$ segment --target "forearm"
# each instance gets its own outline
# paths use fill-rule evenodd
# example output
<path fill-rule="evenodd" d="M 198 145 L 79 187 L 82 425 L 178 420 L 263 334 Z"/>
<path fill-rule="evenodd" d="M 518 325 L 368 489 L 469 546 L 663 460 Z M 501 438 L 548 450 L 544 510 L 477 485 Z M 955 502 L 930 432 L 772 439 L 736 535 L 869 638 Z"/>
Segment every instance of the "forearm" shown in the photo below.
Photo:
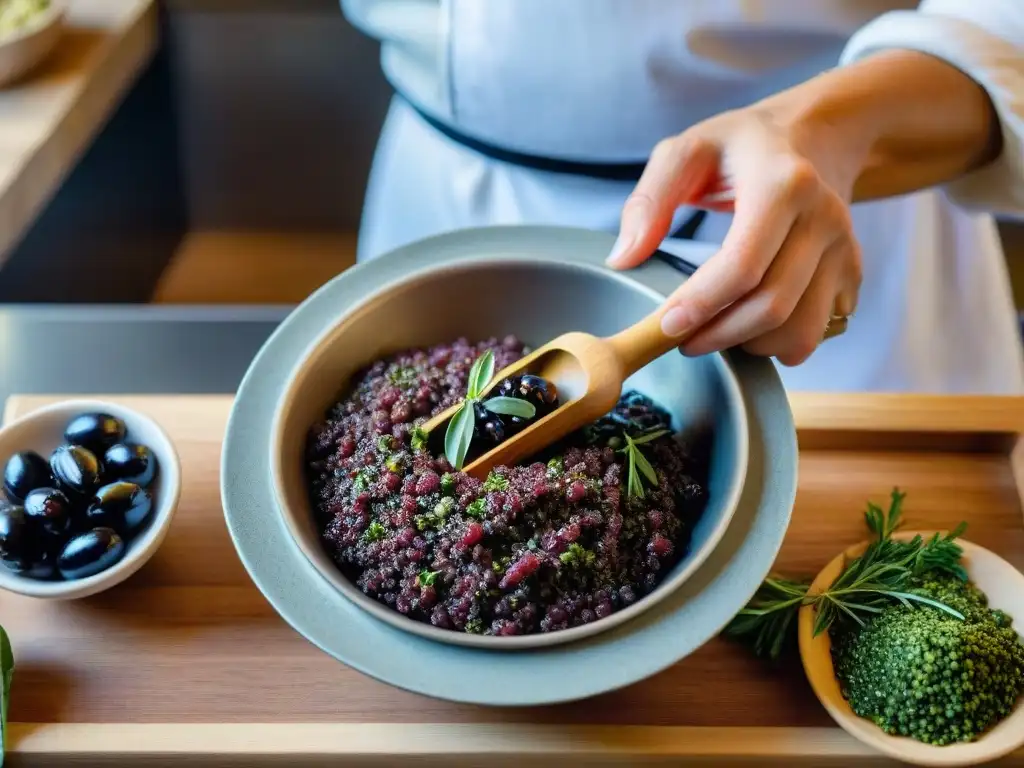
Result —
<path fill-rule="evenodd" d="M 853 200 L 866 200 L 904 194 L 953 180 L 996 159 L 1001 147 L 999 123 L 987 93 L 967 75 L 935 57 L 912 51 L 889 51 L 831 71 L 767 99 L 756 106 L 771 119 L 786 126 L 828 176 L 852 187 Z"/>

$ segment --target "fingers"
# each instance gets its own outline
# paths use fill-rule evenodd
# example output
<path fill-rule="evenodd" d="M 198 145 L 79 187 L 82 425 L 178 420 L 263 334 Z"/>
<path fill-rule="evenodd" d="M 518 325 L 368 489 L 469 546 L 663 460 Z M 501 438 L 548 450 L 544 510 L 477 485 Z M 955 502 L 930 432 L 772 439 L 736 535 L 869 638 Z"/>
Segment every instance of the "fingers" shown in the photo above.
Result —
<path fill-rule="evenodd" d="M 755 141 L 746 146 L 740 145 L 735 163 L 738 170 L 735 180 L 736 196 L 734 220 L 720 250 L 706 262 L 667 300 L 661 328 L 667 336 L 683 339 L 695 332 L 723 310 L 759 286 L 801 212 L 812 209 L 811 199 L 821 188 L 816 172 L 805 162 L 761 153 Z"/>
<path fill-rule="evenodd" d="M 817 229 L 809 217 L 800 217 L 790 231 L 779 253 L 769 267 L 764 279 L 752 292 L 720 313 L 688 339 L 682 348 L 685 354 L 695 356 L 738 345 L 767 333 L 783 325 L 793 312 L 811 282 L 823 253 L 829 245 L 825 233 Z"/>
<path fill-rule="evenodd" d="M 836 305 L 838 295 L 842 293 L 850 294 L 850 288 L 844 285 L 844 273 L 848 273 L 849 254 L 844 252 L 848 244 L 842 243 L 829 248 L 823 255 L 809 284 L 787 320 L 776 328 L 746 342 L 742 347 L 752 354 L 775 357 L 782 365 L 795 366 L 804 362 L 823 340 L 826 327 Z"/>
<path fill-rule="evenodd" d="M 620 233 L 607 263 L 617 269 L 627 269 L 637 266 L 648 258 L 668 235 L 675 211 L 684 201 L 697 196 L 709 185 L 716 175 L 719 155 L 717 146 L 701 138 L 684 135 L 662 141 L 655 148 L 636 187 L 624 205 L 621 218 Z"/>

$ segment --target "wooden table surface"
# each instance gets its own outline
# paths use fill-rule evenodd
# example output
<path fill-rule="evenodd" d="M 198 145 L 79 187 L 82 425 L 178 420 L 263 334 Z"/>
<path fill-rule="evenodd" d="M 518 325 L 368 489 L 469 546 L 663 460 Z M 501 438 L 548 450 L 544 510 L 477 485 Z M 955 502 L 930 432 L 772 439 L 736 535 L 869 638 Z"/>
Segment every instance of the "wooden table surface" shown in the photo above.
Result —
<path fill-rule="evenodd" d="M 495 709 L 437 701 L 395 689 L 345 667 L 307 642 L 276 614 L 252 583 L 233 550 L 223 519 L 219 495 L 219 458 L 230 398 L 222 396 L 116 398 L 153 416 L 168 430 L 181 455 L 184 485 L 177 516 L 161 551 L 127 583 L 93 598 L 64 604 L 0 594 L 0 616 L 13 641 L 17 663 L 10 711 L 14 750 L 51 757 L 55 744 L 102 747 L 102 733 L 121 743 L 160 744 L 187 751 L 184 744 L 235 744 L 247 757 L 305 734 L 300 751 L 341 738 L 374 741 L 376 751 L 410 748 L 418 729 L 452 728 L 478 739 L 497 728 L 504 733 L 571 726 L 600 727 L 603 739 L 625 738 L 624 726 L 639 727 L 649 749 L 679 733 L 707 749 L 736 749 L 717 728 L 742 729 L 750 750 L 761 740 L 779 745 L 801 736 L 806 751 L 819 737 L 848 758 L 866 751 L 832 726 L 795 663 L 774 669 L 725 641 L 715 640 L 665 672 L 619 691 L 568 705 L 522 709 Z M 813 575 L 842 548 L 865 537 L 862 514 L 868 499 L 885 504 L 894 485 L 906 491 L 906 527 L 945 528 L 969 520 L 967 538 L 1000 554 L 1024 570 L 1024 521 L 1007 442 L 1023 424 L 1024 407 L 1017 401 L 986 401 L 968 412 L 966 401 L 860 400 L 847 407 L 835 397 L 794 401 L 802 446 L 799 487 L 793 522 L 776 566 L 784 573 Z M 928 427 L 938 408 L 946 408 L 956 433 L 977 437 L 971 445 L 948 444 Z M 8 420 L 54 398 L 16 396 L 8 401 Z M 890 437 L 918 433 L 930 439 L 927 449 L 900 447 L 887 441 Z M 385 724 L 416 724 L 398 740 Z M 876 435 L 856 448 L 842 447 L 857 434 Z"/>
<path fill-rule="evenodd" d="M 22 236 L 113 111 L 118 102 L 153 55 L 159 38 L 156 0 L 69 0 L 68 27 L 53 54 L 39 68 L 18 83 L 0 89 L 0 263 Z"/>

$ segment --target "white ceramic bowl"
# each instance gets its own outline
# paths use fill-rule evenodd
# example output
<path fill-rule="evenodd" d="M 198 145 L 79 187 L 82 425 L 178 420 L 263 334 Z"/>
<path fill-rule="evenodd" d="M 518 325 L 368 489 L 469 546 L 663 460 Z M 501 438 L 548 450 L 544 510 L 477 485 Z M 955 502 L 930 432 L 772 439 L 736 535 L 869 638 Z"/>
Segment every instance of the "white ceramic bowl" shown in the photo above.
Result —
<path fill-rule="evenodd" d="M 126 423 L 128 441 L 148 445 L 158 463 L 158 474 L 150 488 L 155 503 L 147 524 L 128 541 L 125 553 L 117 563 L 102 572 L 82 579 L 62 581 L 44 581 L 17 574 L 0 565 L 0 588 L 31 597 L 50 599 L 75 599 L 97 594 L 124 581 L 145 564 L 160 546 L 168 530 L 180 496 L 181 474 L 179 459 L 173 444 L 162 428 L 152 418 L 118 404 L 97 400 L 76 399 L 64 401 L 38 409 L 0 429 L 0 466 L 5 465 L 9 457 L 18 451 L 33 450 L 46 458 L 63 440 L 65 426 L 76 416 L 85 412 L 104 412 L 121 419 Z"/>
<path fill-rule="evenodd" d="M 307 432 L 333 404 L 361 367 L 396 350 L 448 341 L 465 334 L 479 339 L 513 333 L 534 347 L 572 329 L 607 335 L 630 325 L 657 307 L 663 298 L 625 276 L 603 269 L 538 259 L 491 258 L 423 269 L 385 286 L 346 313 L 309 346 L 292 372 L 274 413 L 271 461 L 276 494 L 283 520 L 296 543 L 320 574 L 348 599 L 382 621 L 407 632 L 445 643 L 494 650 L 519 650 L 572 642 L 621 626 L 669 596 L 702 565 L 721 540 L 735 512 L 747 473 L 749 430 L 742 383 L 727 356 L 716 354 L 691 359 L 675 353 L 659 358 L 626 382 L 670 411 L 677 431 L 710 434 L 708 504 L 694 528 L 690 549 L 654 591 L 632 605 L 593 623 L 555 632 L 509 637 L 484 636 L 441 629 L 409 618 L 363 594 L 337 567 L 325 550 L 309 502 L 303 461 Z"/>
<path fill-rule="evenodd" d="M 907 737 L 891 736 L 870 721 L 855 714 L 842 694 L 833 668 L 829 632 L 813 637 L 814 609 L 805 605 L 799 615 L 799 646 L 804 669 L 812 688 L 824 707 L 840 726 L 857 739 L 887 755 L 911 764 L 931 766 L 963 766 L 976 765 L 1000 758 L 1024 745 L 1024 702 L 1019 701 L 1014 712 L 975 742 L 937 746 L 925 744 Z M 963 562 L 971 580 L 988 596 L 990 608 L 1003 610 L 1014 619 L 1014 627 L 1020 636 L 1024 627 L 1024 575 L 1006 561 L 992 552 L 970 542 L 958 540 L 964 551 Z M 845 558 L 855 558 L 864 552 L 868 542 L 861 542 L 837 557 L 824 568 L 812 584 L 811 592 L 819 591 L 832 583 L 842 571 Z M 916 532 L 901 532 L 893 537 L 906 540 L 914 536 Z M 931 536 L 933 532 L 921 532 L 923 536 Z"/>
<path fill-rule="evenodd" d="M 64 0 L 52 0 L 49 7 L 27 22 L 25 26 L 11 35 L 0 38 L 0 88 L 26 75 L 43 62 L 56 46 L 64 31 L 64 21 L 66 13 L 66 4 Z"/>

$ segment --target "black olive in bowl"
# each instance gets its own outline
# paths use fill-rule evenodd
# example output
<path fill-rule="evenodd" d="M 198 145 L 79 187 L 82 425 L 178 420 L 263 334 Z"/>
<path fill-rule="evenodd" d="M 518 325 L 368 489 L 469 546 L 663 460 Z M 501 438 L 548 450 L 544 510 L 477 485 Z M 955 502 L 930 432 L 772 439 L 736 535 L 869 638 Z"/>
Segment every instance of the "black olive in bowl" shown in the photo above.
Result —
<path fill-rule="evenodd" d="M 103 475 L 105 482 L 123 481 L 146 487 L 152 483 L 157 473 L 157 460 L 148 446 L 136 443 L 119 443 L 109 447 L 103 457 Z"/>
<path fill-rule="evenodd" d="M 149 560 L 167 535 L 180 493 L 180 464 L 174 447 L 164 430 L 150 417 L 115 403 L 87 400 L 68 400 L 38 409 L 0 429 L 0 458 L 17 504 L 0 510 L 0 588 L 32 597 L 48 599 L 74 599 L 96 594 L 126 580 Z"/>
<path fill-rule="evenodd" d="M 49 465 L 45 459 L 35 451 L 20 451 L 10 456 L 5 465 L 4 474 L 4 490 L 9 500 L 20 505 L 31 490 L 48 485 L 51 480 Z"/>
<path fill-rule="evenodd" d="M 107 413 L 93 413 L 84 413 L 72 419 L 65 429 L 64 438 L 68 444 L 83 446 L 93 452 L 101 455 L 107 448 L 124 440 L 128 428 L 122 419 Z"/>

